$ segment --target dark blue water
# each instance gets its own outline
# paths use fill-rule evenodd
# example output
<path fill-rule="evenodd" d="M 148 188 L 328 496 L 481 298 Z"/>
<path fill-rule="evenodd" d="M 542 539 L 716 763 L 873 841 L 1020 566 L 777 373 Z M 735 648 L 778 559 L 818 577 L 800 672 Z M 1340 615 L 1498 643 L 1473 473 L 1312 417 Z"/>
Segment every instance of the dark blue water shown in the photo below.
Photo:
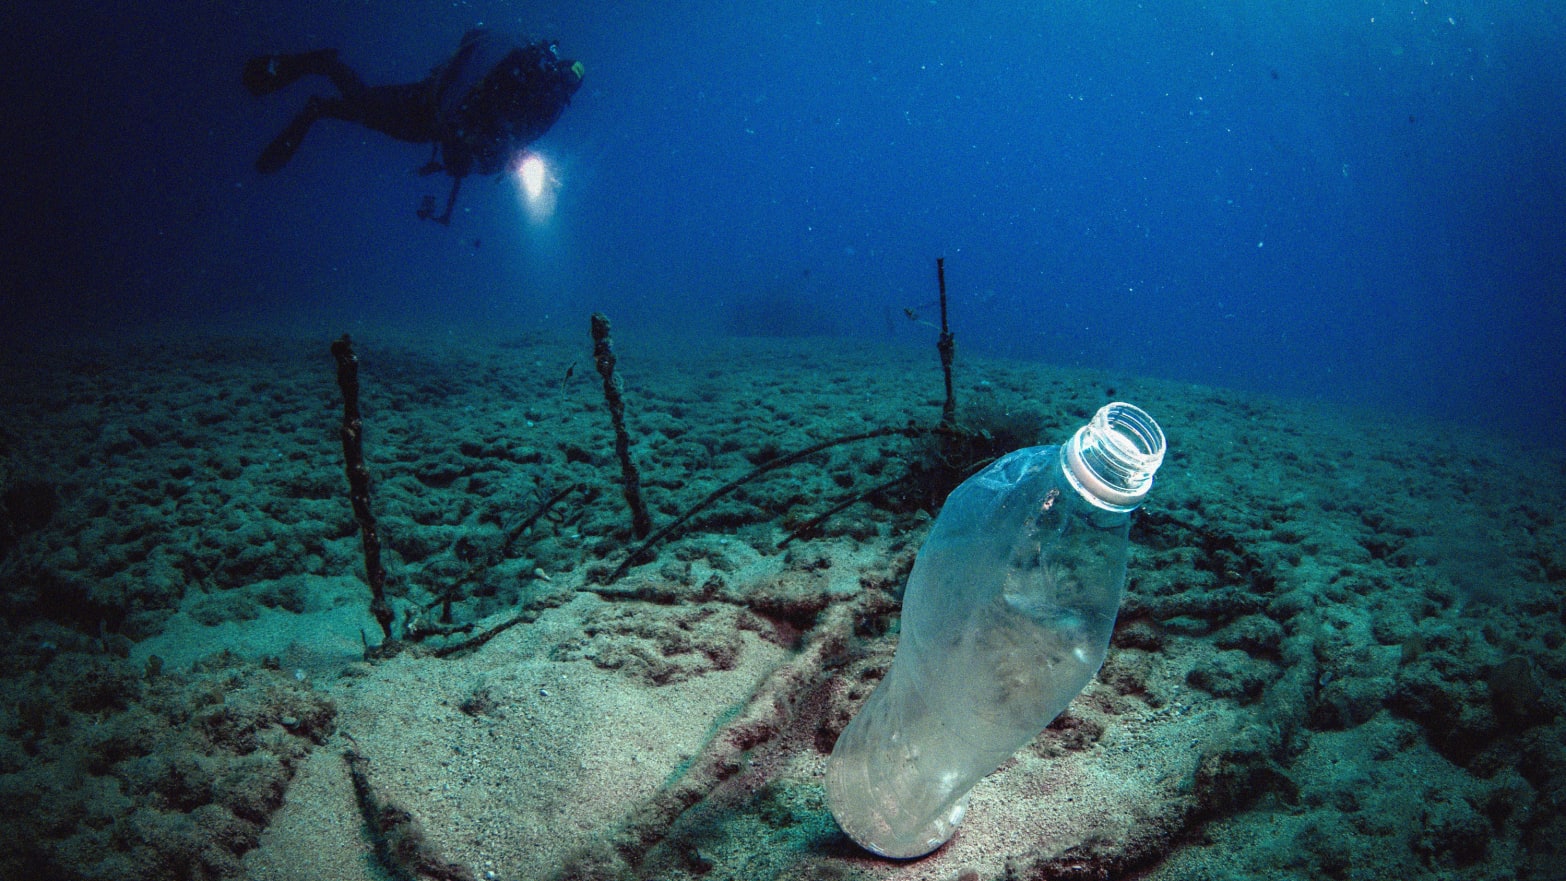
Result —
<path fill-rule="evenodd" d="M 6 337 L 129 327 L 210 328 L 280 324 L 329 336 L 367 322 L 585 329 L 589 311 L 607 310 L 620 333 L 831 333 L 933 345 L 935 332 L 906 316 L 933 319 L 934 258 L 945 256 L 959 351 L 1024 357 L 1461 419 L 1558 445 L 1566 407 L 1566 7 L 1550 2 L 1141 3 L 1120 2 L 594 3 L 84 3 L 6 12 Z M 256 52 L 334 47 L 372 83 L 418 80 L 451 52 L 465 29 L 479 22 L 555 39 L 588 70 L 573 107 L 535 148 L 552 168 L 548 209 L 528 205 L 515 180 L 470 179 L 449 229 L 414 217 L 422 196 L 445 197 L 445 180 L 414 175 L 430 151 L 332 121 L 319 124 L 286 170 L 263 178 L 250 163 L 321 81 L 255 100 L 239 86 L 241 63 Z"/>

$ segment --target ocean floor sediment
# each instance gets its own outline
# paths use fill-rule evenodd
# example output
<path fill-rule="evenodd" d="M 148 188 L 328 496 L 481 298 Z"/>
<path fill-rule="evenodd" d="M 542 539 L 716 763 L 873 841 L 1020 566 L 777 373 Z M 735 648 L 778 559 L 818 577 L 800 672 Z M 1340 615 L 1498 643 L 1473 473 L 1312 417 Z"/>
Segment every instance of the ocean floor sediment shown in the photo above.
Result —
<path fill-rule="evenodd" d="M 590 343 L 541 335 L 425 339 L 358 333 L 367 458 L 401 652 L 366 657 L 379 642 L 338 439 L 342 408 L 327 340 L 281 337 L 183 339 L 9 354 L 0 360 L 0 524 L 0 821 L 18 846 L 0 854 L 0 877 L 378 879 L 400 858 L 414 877 L 553 879 L 1559 878 L 1566 856 L 1566 457 L 1454 427 L 1403 423 L 1205 387 L 1008 361 L 958 358 L 955 389 L 964 419 L 1056 444 L 1108 400 L 1131 400 L 1157 417 L 1170 453 L 1133 528 L 1127 592 L 1104 669 L 1058 720 L 976 789 L 961 830 L 933 856 L 904 863 L 873 858 L 841 835 L 825 806 L 820 773 L 835 738 L 886 671 L 897 639 L 899 593 L 933 514 L 924 481 L 901 478 L 931 455 L 929 437 L 890 434 L 832 448 L 751 481 L 703 511 L 619 579 L 608 579 L 636 545 Z M 931 349 L 823 340 L 724 340 L 678 345 L 618 340 L 631 451 L 655 528 L 754 467 L 826 439 L 939 420 L 944 389 Z M 351 768 L 403 822 L 377 827 Z M 883 485 L 792 541 L 788 535 L 837 503 Z M 498 627 L 488 640 L 448 654 L 441 649 Z M 565 491 L 525 533 L 513 527 Z"/>

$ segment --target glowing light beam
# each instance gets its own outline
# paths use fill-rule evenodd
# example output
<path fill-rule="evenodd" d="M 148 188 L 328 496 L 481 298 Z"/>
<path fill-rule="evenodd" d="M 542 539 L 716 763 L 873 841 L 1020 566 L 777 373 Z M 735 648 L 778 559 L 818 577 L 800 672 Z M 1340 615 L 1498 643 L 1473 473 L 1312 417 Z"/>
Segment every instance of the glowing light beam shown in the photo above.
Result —
<path fill-rule="evenodd" d="M 543 195 L 547 177 L 547 169 L 543 159 L 536 154 L 529 153 L 523 159 L 517 168 L 517 174 L 525 193 L 530 201 L 536 201 Z"/>

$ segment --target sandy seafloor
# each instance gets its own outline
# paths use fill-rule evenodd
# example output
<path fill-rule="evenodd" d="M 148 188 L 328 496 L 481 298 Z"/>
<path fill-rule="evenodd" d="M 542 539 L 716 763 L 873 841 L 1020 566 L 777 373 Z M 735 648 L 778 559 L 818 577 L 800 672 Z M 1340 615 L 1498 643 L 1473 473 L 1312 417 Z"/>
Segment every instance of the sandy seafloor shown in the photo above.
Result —
<path fill-rule="evenodd" d="M 399 631 L 429 633 L 448 594 L 456 625 L 511 625 L 470 651 L 436 654 L 464 634 L 411 639 L 396 657 L 366 661 L 365 643 L 379 643 L 337 438 L 342 409 L 326 338 L 235 336 L 8 352 L 0 369 L 0 564 L 4 694 L 0 696 L 0 878 L 382 879 L 399 857 L 405 878 L 879 879 L 1566 878 L 1566 599 L 1566 460 L 1475 431 L 1281 402 L 1223 390 L 962 356 L 955 372 L 961 418 L 1062 439 L 1107 400 L 1130 400 L 1156 415 L 1169 437 L 1169 455 L 1133 528 L 1128 590 L 1105 669 L 1059 720 L 976 789 L 961 831 L 934 856 L 906 863 L 871 858 L 839 833 L 823 803 L 822 766 L 835 737 L 886 669 L 896 640 L 899 592 L 930 521 L 916 493 L 893 487 L 832 516 L 815 535 L 777 546 L 787 532 L 861 489 L 892 481 L 929 452 L 924 442 L 891 436 L 836 448 L 761 478 L 709 509 L 620 581 L 602 583 L 633 544 L 604 402 L 585 331 L 579 339 L 358 332 L 366 443 Z M 834 436 L 939 419 L 942 388 L 934 349 L 813 340 L 657 343 L 617 339 L 634 456 L 655 526 L 758 463 Z M 580 484 L 508 548 L 505 535 L 548 495 Z M 385 835 L 373 833 L 349 775 L 355 753 Z"/>

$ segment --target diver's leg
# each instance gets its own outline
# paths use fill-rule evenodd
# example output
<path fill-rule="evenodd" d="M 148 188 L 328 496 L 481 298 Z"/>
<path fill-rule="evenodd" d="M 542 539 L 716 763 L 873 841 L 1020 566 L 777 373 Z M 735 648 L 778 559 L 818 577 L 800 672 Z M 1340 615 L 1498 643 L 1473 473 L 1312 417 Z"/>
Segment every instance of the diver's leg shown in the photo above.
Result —
<path fill-rule="evenodd" d="M 328 118 L 357 123 L 402 140 L 423 143 L 438 140 L 438 133 L 431 104 L 422 97 L 427 91 L 415 86 L 363 88 L 343 98 L 324 98 L 312 96 L 283 132 L 268 145 L 256 162 L 257 169 L 264 173 L 275 172 L 287 164 L 316 120 Z"/>
<path fill-rule="evenodd" d="M 357 114 L 353 121 L 399 140 L 416 143 L 429 143 L 437 141 L 440 136 L 433 97 L 435 90 L 430 82 L 423 81 L 415 83 L 369 87 L 352 96 L 347 102 Z"/>
<path fill-rule="evenodd" d="M 439 140 L 440 134 L 430 84 L 426 81 L 400 85 L 361 87 L 344 95 L 341 99 L 318 99 L 316 111 L 319 116 L 356 123 L 400 140 L 418 143 L 429 143 Z"/>
<path fill-rule="evenodd" d="M 342 102 L 311 96 L 304 109 L 299 112 L 285 129 L 265 148 L 254 165 L 260 173 L 276 172 L 286 165 L 297 150 L 312 125 L 321 118 L 332 115 L 329 111 L 333 105 Z"/>
<path fill-rule="evenodd" d="M 365 90 L 365 84 L 356 73 L 338 58 L 336 49 L 324 49 L 306 53 L 274 54 L 254 57 L 246 63 L 242 77 L 244 85 L 251 94 L 261 96 L 273 93 L 308 75 L 327 76 L 345 97 L 350 97 Z"/>

